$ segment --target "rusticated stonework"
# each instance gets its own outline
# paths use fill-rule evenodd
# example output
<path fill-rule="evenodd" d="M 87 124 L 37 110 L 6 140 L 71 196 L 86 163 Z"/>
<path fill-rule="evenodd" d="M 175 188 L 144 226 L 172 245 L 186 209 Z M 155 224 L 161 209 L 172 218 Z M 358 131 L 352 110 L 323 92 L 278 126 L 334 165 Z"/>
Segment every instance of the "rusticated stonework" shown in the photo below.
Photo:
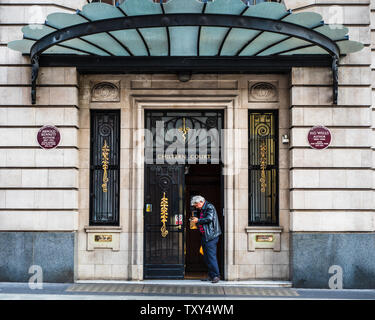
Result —
<path fill-rule="evenodd" d="M 249 102 L 257 102 L 261 101 L 270 102 L 276 102 L 278 101 L 278 97 L 277 82 L 273 81 L 273 83 L 269 82 L 259 82 L 249 81 Z"/>
<path fill-rule="evenodd" d="M 120 100 L 120 81 L 100 81 L 102 82 L 92 83 L 91 98 L 91 102 L 119 102 Z"/>

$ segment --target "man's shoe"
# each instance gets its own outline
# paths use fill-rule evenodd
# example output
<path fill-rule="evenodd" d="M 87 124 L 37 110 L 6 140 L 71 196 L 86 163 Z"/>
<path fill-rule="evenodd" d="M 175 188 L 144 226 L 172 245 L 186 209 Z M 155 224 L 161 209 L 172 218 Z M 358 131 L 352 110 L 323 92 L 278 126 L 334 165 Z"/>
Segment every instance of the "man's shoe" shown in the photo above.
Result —
<path fill-rule="evenodd" d="M 201 279 L 201 281 L 211 281 L 213 280 L 209 277 L 207 278 Z"/>
<path fill-rule="evenodd" d="M 219 277 L 214 277 L 211 282 L 214 283 L 218 283 L 220 279 Z"/>

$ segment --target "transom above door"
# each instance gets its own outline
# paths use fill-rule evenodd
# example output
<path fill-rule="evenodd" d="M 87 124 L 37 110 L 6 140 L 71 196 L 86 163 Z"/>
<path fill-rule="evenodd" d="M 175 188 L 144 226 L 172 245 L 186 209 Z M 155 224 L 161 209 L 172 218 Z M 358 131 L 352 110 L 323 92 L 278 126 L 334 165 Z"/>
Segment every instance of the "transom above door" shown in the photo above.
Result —
<path fill-rule="evenodd" d="M 145 163 L 150 164 L 154 163 L 161 164 L 165 163 L 172 164 L 181 164 L 212 163 L 219 164 L 222 158 L 221 153 L 223 150 L 222 146 L 223 112 L 220 110 L 214 110 L 210 111 L 204 110 L 188 111 L 160 110 L 156 111 L 145 111 Z"/>

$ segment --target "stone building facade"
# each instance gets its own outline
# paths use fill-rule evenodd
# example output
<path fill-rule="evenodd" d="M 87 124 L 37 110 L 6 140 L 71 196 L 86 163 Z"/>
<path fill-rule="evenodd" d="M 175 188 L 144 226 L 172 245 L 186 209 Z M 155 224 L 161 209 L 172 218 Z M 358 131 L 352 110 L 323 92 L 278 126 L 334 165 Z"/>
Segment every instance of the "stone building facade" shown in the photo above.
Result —
<path fill-rule="evenodd" d="M 320 1 L 304 0 L 285 0 L 284 5 L 295 13 L 307 11 L 320 13 L 326 21 L 342 18 L 342 23 L 349 28 L 349 38 L 364 44 L 363 50 L 340 58 L 338 72 L 338 103 L 332 106 L 332 76 L 330 67 L 293 67 L 288 74 L 265 73 L 261 74 L 194 74 L 188 82 L 181 82 L 177 74 L 82 74 L 72 67 L 41 67 L 38 78 L 36 104 L 31 104 L 30 93 L 31 66 L 29 57 L 7 48 L 7 42 L 22 38 L 21 26 L 37 22 L 35 18 L 57 12 L 73 13 L 87 1 L 48 1 L 0 0 L 0 281 L 28 281 L 32 273 L 30 265 L 42 266 L 44 282 L 71 282 L 79 280 L 145 280 L 145 185 L 144 142 L 138 134 L 145 127 L 146 111 L 220 111 L 223 115 L 223 128 L 237 132 L 225 137 L 223 161 L 228 174 L 222 174 L 221 182 L 223 229 L 221 261 L 222 275 L 226 280 L 284 280 L 296 287 L 328 288 L 330 276 L 342 271 L 344 288 L 375 288 L 375 196 L 375 108 L 373 104 L 374 70 L 373 61 L 375 1 L 365 0 Z M 90 223 L 90 201 L 93 195 L 90 185 L 92 169 L 93 110 L 119 110 L 119 225 L 97 225 Z M 251 225 L 249 221 L 249 139 L 250 113 L 276 111 L 277 155 L 277 224 Z M 311 149 L 307 139 L 308 131 L 319 124 L 331 129 L 332 143 L 324 150 Z M 38 130 L 45 125 L 54 125 L 60 130 L 61 142 L 57 148 L 50 150 L 41 149 L 36 138 Z M 110 236 L 111 242 L 95 240 L 104 236 Z M 258 240 L 263 236 L 272 238 L 271 242 Z"/>

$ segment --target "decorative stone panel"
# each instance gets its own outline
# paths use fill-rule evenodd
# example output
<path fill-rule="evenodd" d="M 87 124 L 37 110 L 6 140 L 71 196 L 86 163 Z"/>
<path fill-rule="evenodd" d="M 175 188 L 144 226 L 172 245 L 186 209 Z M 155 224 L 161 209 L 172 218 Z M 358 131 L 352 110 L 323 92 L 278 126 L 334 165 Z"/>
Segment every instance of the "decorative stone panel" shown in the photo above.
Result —
<path fill-rule="evenodd" d="M 119 80 L 117 81 L 91 81 L 91 102 L 119 102 L 120 100 L 120 82 Z"/>
<path fill-rule="evenodd" d="M 258 81 L 249 81 L 249 91 L 248 98 L 249 102 L 276 102 L 279 100 L 278 93 L 278 85 L 277 81 L 260 82 Z"/>
<path fill-rule="evenodd" d="M 332 266 L 339 266 L 344 289 L 371 289 L 375 288 L 375 266 L 373 262 L 375 260 L 374 239 L 375 237 L 374 233 L 320 233 L 316 232 L 308 233 L 299 233 L 291 232 L 291 270 L 292 268 L 291 278 L 294 288 L 314 288 L 329 289 L 329 281 L 333 274 L 329 272 Z"/>
<path fill-rule="evenodd" d="M 283 230 L 283 227 L 245 227 L 248 238 L 248 251 L 255 251 L 255 249 L 274 249 L 272 250 L 278 252 L 281 250 L 281 246 L 280 235 Z"/>
<path fill-rule="evenodd" d="M 169 89 L 173 90 L 188 89 L 188 90 L 195 89 L 202 90 L 215 89 L 219 89 L 238 90 L 238 80 L 211 80 L 207 79 L 199 80 L 191 80 L 187 82 L 182 82 L 178 80 L 165 79 L 163 80 L 161 79 L 145 80 L 131 80 L 131 89 L 134 90 L 157 89 Z"/>
<path fill-rule="evenodd" d="M 114 251 L 120 251 L 120 238 L 121 228 L 113 227 L 109 228 L 101 227 L 86 227 L 85 230 L 87 234 L 87 251 L 92 251 L 95 249 L 111 249 Z"/>
<path fill-rule="evenodd" d="M 77 240 L 76 232 L 25 232 L 21 231 L 11 232 L 8 231 L 4 232 L 0 232 L 0 259 L 1 263 L 0 282 L 28 282 L 31 276 L 29 272 L 31 266 L 41 266 L 43 273 L 43 282 L 48 283 L 71 283 L 75 281 L 74 268 L 74 250 Z"/>

